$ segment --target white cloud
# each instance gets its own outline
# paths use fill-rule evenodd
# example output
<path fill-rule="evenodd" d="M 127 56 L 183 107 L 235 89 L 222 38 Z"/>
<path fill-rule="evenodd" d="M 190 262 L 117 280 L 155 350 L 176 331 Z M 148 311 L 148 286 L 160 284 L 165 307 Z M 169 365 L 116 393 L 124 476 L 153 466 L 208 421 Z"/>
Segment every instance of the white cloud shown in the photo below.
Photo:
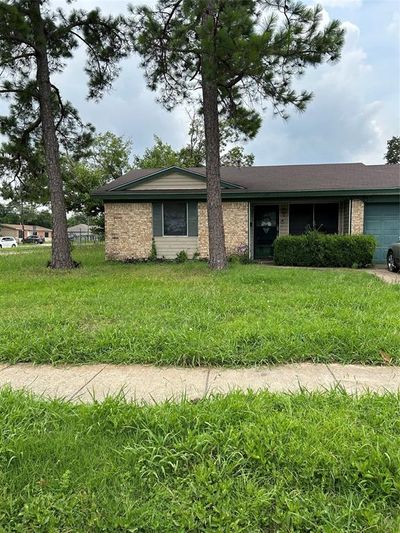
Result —
<path fill-rule="evenodd" d="M 389 34 L 394 35 L 397 39 L 398 43 L 399 41 L 400 27 L 400 11 L 395 11 L 397 12 L 394 12 L 390 23 L 388 24 L 386 29 Z"/>
<path fill-rule="evenodd" d="M 320 4 L 324 6 L 325 7 L 331 7 L 335 8 L 338 7 L 342 8 L 353 7 L 357 7 L 361 6 L 362 2 L 362 0 L 318 0 L 318 2 L 314 2 Z"/>
<path fill-rule="evenodd" d="M 266 115 L 262 131 L 256 140 L 248 146 L 255 153 L 257 164 L 310 163 L 323 162 L 344 162 L 361 161 L 365 163 L 382 163 L 386 140 L 392 136 L 396 122 L 395 113 L 387 113 L 387 104 L 383 98 L 370 98 L 368 88 L 375 79 L 373 68 L 369 62 L 366 53 L 360 45 L 360 28 L 353 23 L 345 21 L 346 39 L 341 61 L 333 66 L 325 65 L 307 73 L 301 81 L 301 87 L 313 90 L 315 97 L 303 115 L 295 114 L 285 123 L 278 119 L 272 120 Z"/>
<path fill-rule="evenodd" d="M 321 17 L 321 23 L 322 27 L 326 27 L 329 23 L 331 20 L 331 18 L 327 10 L 323 9 L 322 8 Z"/>

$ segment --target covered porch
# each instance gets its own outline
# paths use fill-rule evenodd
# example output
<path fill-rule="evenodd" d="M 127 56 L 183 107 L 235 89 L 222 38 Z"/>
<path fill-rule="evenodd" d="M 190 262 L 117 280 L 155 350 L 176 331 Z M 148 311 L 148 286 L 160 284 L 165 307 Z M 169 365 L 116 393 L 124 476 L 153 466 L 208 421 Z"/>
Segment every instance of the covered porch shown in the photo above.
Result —
<path fill-rule="evenodd" d="M 363 232 L 363 220 L 360 220 L 361 208 L 363 213 L 363 204 L 360 200 L 348 199 L 335 200 L 331 199 L 307 199 L 295 199 L 288 201 L 262 201 L 252 202 L 249 207 L 249 247 L 250 257 L 257 260 L 271 259 L 273 255 L 273 245 L 276 238 L 283 235 L 299 235 L 313 229 L 329 234 L 354 234 Z"/>

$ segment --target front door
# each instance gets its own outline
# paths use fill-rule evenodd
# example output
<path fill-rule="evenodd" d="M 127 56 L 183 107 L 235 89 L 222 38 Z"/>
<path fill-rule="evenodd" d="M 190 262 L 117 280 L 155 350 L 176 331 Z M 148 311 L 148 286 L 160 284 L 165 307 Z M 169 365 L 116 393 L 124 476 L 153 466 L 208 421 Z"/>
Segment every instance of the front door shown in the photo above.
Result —
<path fill-rule="evenodd" d="M 273 255 L 273 244 L 278 234 L 279 206 L 275 205 L 256 205 L 254 208 L 254 259 L 270 259 Z"/>

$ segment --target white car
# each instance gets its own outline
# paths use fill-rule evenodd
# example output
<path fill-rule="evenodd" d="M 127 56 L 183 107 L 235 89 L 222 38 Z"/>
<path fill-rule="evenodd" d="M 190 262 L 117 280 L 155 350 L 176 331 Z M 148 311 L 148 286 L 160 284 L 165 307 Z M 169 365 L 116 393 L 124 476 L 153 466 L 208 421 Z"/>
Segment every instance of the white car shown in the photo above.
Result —
<path fill-rule="evenodd" d="M 14 237 L 10 237 L 4 236 L 5 237 L 0 237 L 0 249 L 3 248 L 10 248 L 17 247 L 18 244 L 15 238 Z"/>

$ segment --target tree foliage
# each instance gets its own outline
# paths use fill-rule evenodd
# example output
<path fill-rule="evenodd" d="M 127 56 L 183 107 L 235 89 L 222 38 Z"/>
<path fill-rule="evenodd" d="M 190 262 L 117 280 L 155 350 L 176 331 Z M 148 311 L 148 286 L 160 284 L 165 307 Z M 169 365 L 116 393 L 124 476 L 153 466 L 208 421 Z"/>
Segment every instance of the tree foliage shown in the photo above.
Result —
<path fill-rule="evenodd" d="M 155 135 L 154 138 L 154 144 L 152 147 L 146 148 L 142 156 L 135 155 L 134 160 L 134 167 L 139 168 L 162 168 L 174 166 L 186 166 L 185 161 L 181 156 L 180 151 L 174 150 L 171 145 L 163 141 L 159 136 Z"/>
<path fill-rule="evenodd" d="M 188 135 L 188 142 L 180 149 L 174 150 L 172 146 L 165 142 L 157 135 L 154 136 L 154 145 L 146 150 L 142 156 L 135 156 L 134 161 L 135 168 L 163 168 L 173 166 L 178 166 L 182 168 L 197 167 L 203 167 L 206 163 L 206 148 L 204 128 L 202 121 L 199 117 L 191 117 Z M 229 146 L 232 139 L 232 133 L 229 128 L 222 124 L 220 130 L 220 145 L 222 150 L 221 159 L 222 166 L 252 166 L 254 163 L 254 155 L 251 153 L 246 153 L 242 145 Z"/>
<path fill-rule="evenodd" d="M 73 158 L 67 157 L 62 158 L 62 169 L 64 178 L 66 202 L 69 211 L 82 212 L 87 216 L 94 216 L 103 211 L 102 205 L 99 201 L 91 196 L 91 192 L 98 187 L 126 173 L 132 167 L 132 142 L 109 131 L 94 136 L 92 144 L 84 156 L 77 161 Z"/>
<path fill-rule="evenodd" d="M 400 137 L 393 136 L 390 140 L 387 141 L 387 150 L 385 155 L 386 163 L 389 164 L 400 164 Z"/>

